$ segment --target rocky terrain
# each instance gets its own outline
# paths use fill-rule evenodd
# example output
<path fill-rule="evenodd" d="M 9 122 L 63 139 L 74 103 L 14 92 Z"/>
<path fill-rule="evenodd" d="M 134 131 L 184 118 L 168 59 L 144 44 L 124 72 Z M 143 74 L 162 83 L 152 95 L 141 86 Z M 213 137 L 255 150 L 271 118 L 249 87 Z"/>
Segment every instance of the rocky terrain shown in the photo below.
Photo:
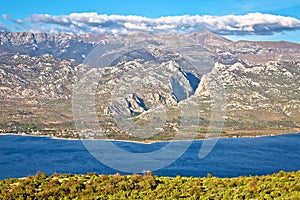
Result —
<path fill-rule="evenodd" d="M 233 41 L 206 31 L 189 35 L 172 34 L 160 35 L 142 35 L 129 36 L 48 34 L 18 33 L 0 32 L 0 97 L 1 104 L 0 121 L 1 131 L 30 132 L 47 129 L 59 131 L 76 129 L 74 123 L 91 116 L 83 114 L 86 108 L 75 107 L 95 96 L 96 113 L 102 136 L 114 138 L 133 138 L 138 137 L 154 139 L 170 139 L 178 132 L 190 132 L 197 137 L 208 132 L 214 118 L 224 122 L 223 134 L 238 133 L 252 135 L 258 134 L 259 130 L 281 132 L 298 132 L 300 127 L 300 102 L 299 98 L 300 88 L 300 44 L 285 42 L 265 42 Z M 124 48 L 119 53 L 115 50 Z M 212 84 L 213 79 L 218 86 Z M 92 90 L 92 94 L 84 92 Z"/>
<path fill-rule="evenodd" d="M 18 33 L 16 32 L 0 32 L 0 58 L 9 57 L 18 53 L 33 56 L 40 56 L 46 54 L 50 54 L 57 58 L 66 59 L 73 59 L 79 62 L 82 62 L 88 54 L 97 44 L 100 40 L 107 37 L 104 35 L 87 35 L 89 34 L 81 35 L 57 34 L 53 34 L 39 33 L 35 34 L 27 32 Z"/>

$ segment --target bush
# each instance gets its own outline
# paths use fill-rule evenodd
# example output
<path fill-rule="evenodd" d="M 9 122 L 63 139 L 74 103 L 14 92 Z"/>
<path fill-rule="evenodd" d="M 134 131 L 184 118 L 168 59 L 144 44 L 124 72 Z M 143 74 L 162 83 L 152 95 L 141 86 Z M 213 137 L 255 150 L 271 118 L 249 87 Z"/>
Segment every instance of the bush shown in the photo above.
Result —
<path fill-rule="evenodd" d="M 71 175 L 65 174 L 48 176 L 42 172 L 38 172 L 35 176 L 28 177 L 24 179 L 12 179 L 0 180 L 0 199 L 299 199 L 300 195 L 300 171 L 296 172 L 284 172 L 282 171 L 276 174 L 265 176 L 260 176 L 229 178 L 220 178 L 214 177 L 208 174 L 205 178 L 182 177 L 178 176 L 174 178 L 168 177 L 156 177 L 151 172 L 143 175 L 134 174 L 130 176 L 121 176 L 120 174 L 110 175 L 99 175 L 95 174 L 79 175 Z"/>

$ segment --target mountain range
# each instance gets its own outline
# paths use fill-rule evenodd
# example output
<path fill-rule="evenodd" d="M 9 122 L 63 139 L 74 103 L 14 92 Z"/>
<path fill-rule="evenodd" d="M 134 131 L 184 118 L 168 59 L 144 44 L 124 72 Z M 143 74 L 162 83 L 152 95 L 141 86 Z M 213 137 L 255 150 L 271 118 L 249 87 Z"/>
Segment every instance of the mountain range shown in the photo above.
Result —
<path fill-rule="evenodd" d="M 207 132 L 215 114 L 222 113 L 220 120 L 224 120 L 223 135 L 238 134 L 254 135 L 264 132 L 298 132 L 300 127 L 300 102 L 299 98 L 300 88 L 300 44 L 282 41 L 272 42 L 231 41 L 208 31 L 204 31 L 192 34 L 137 34 L 128 36 L 118 35 L 96 35 L 86 34 L 80 35 L 13 32 L 0 32 L 0 92 L 1 100 L 0 125 L 3 131 L 12 131 L 31 132 L 45 129 L 66 130 L 75 129 L 74 123 L 79 117 L 74 110 L 80 101 L 73 97 L 82 97 L 91 85 L 89 81 L 96 81 L 94 94 L 98 120 L 105 137 L 116 138 L 140 137 L 157 139 L 173 137 L 176 132 L 187 130 L 197 136 Z M 222 104 L 219 112 L 212 106 L 216 96 L 222 94 Z M 223 93 L 210 85 L 212 78 L 222 85 Z M 97 74 L 84 82 L 83 75 Z M 183 113 L 184 108 L 189 110 Z"/>

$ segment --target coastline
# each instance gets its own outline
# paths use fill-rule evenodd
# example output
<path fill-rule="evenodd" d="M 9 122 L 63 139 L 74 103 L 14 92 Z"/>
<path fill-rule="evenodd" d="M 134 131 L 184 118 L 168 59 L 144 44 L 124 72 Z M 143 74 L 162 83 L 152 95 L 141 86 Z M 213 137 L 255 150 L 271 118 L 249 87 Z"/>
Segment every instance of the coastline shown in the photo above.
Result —
<path fill-rule="evenodd" d="M 134 140 L 111 139 L 110 138 L 98 139 L 91 139 L 71 138 L 66 138 L 49 135 L 41 135 L 27 134 L 7 133 L 0 133 L 0 136 L 8 136 L 10 135 L 15 136 L 36 137 L 43 137 L 52 139 L 57 140 L 71 140 L 92 141 L 101 141 L 120 142 L 136 143 L 143 144 L 150 144 L 157 143 L 170 142 L 191 141 L 201 141 L 206 140 L 211 138 L 226 139 L 250 138 L 271 137 L 273 137 L 281 135 L 300 134 L 300 132 L 296 130 L 294 131 L 296 132 L 288 132 L 287 130 L 285 133 L 283 129 L 280 133 L 280 130 L 266 130 L 264 134 L 254 134 L 258 132 L 257 131 L 251 130 L 253 132 L 244 132 L 239 130 L 239 131 L 232 132 L 222 136 L 223 135 L 216 137 L 198 138 L 183 140 L 146 140 L 142 141 Z M 263 131 L 265 130 L 260 130 Z"/>

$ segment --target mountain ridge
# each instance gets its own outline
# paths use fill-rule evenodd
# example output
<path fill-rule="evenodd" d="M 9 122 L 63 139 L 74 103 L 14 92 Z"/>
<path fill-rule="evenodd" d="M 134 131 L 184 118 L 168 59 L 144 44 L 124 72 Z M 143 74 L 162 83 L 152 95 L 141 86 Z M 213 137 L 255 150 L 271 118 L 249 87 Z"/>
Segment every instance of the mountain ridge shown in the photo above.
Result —
<path fill-rule="evenodd" d="M 295 130 L 299 130 L 300 124 L 299 80 L 300 76 L 300 44 L 282 41 L 276 42 L 260 42 L 240 41 L 234 42 L 206 30 L 195 34 L 161 34 L 147 37 L 149 44 L 149 48 L 138 49 L 120 57 L 112 66 L 95 70 L 104 78 L 99 81 L 96 96 L 101 97 L 104 103 L 97 107 L 101 123 L 105 124 L 105 131 L 110 138 L 122 137 L 127 134 L 114 124 L 112 117 L 124 113 L 129 116 L 138 124 L 148 124 L 152 112 L 159 114 L 158 110 L 152 109 L 153 105 L 160 103 L 170 108 L 166 123 L 158 128 L 163 137 L 170 138 L 179 128 L 179 108 L 183 105 L 192 105 L 200 99 L 199 110 L 201 114 L 198 130 L 194 129 L 189 130 L 195 135 L 197 131 L 205 132 L 209 124 L 211 112 L 211 93 L 205 80 L 206 73 L 213 74 L 222 81 L 226 96 L 227 113 L 225 117 L 225 131 L 262 130 Z M 93 49 L 98 45 L 107 45 L 114 39 L 114 35 L 88 35 L 13 33 L 2 33 L 0 35 L 0 87 L 1 103 L 0 128 L 10 131 L 22 130 L 26 132 L 37 129 L 50 128 L 59 130 L 74 129 L 74 119 L 72 113 L 73 88 L 78 78 L 77 74 L 79 69 L 92 70 L 82 64 Z M 125 98 L 120 100 L 118 107 L 114 107 L 118 113 L 113 114 L 113 108 L 108 106 L 112 97 L 119 98 L 114 92 L 118 91 L 118 84 L 122 86 L 144 86 L 143 91 L 139 88 L 136 92 L 129 90 L 119 91 Z M 176 55 L 181 53 L 193 58 L 200 54 L 209 59 L 193 67 L 182 57 Z M 170 45 L 177 44 L 175 51 L 165 51 L 160 44 L 165 41 Z M 131 42 L 125 36 L 119 35 L 117 41 Z M 139 38 L 145 38 L 148 34 L 141 34 Z"/>
<path fill-rule="evenodd" d="M 63 59 L 74 59 L 79 62 L 83 62 L 88 53 L 98 44 L 103 40 L 113 36 L 114 35 L 100 34 L 68 34 L 64 33 L 60 34 L 34 33 L 26 32 L 0 32 L 1 57 L 6 55 L 10 56 L 18 52 L 19 53 L 34 56 L 38 56 L 47 53 L 49 53 Z M 284 41 L 273 42 L 271 41 L 256 41 L 256 42 L 241 40 L 235 42 L 206 30 L 190 34 L 171 34 L 177 37 L 185 36 L 183 37 L 189 37 L 208 49 L 213 51 L 217 48 L 222 51 L 228 50 L 233 54 L 246 53 L 247 53 L 247 48 L 250 53 L 256 53 L 262 50 L 264 54 L 269 53 L 273 50 L 270 46 L 275 48 L 278 52 L 274 54 L 272 58 L 275 58 L 279 53 L 285 49 L 293 49 L 298 54 L 300 50 L 300 44 Z M 235 52 L 235 49 L 239 49 L 244 47 L 246 51 L 239 52 Z M 280 58 L 283 59 L 290 59 L 290 57 L 286 58 Z"/>

